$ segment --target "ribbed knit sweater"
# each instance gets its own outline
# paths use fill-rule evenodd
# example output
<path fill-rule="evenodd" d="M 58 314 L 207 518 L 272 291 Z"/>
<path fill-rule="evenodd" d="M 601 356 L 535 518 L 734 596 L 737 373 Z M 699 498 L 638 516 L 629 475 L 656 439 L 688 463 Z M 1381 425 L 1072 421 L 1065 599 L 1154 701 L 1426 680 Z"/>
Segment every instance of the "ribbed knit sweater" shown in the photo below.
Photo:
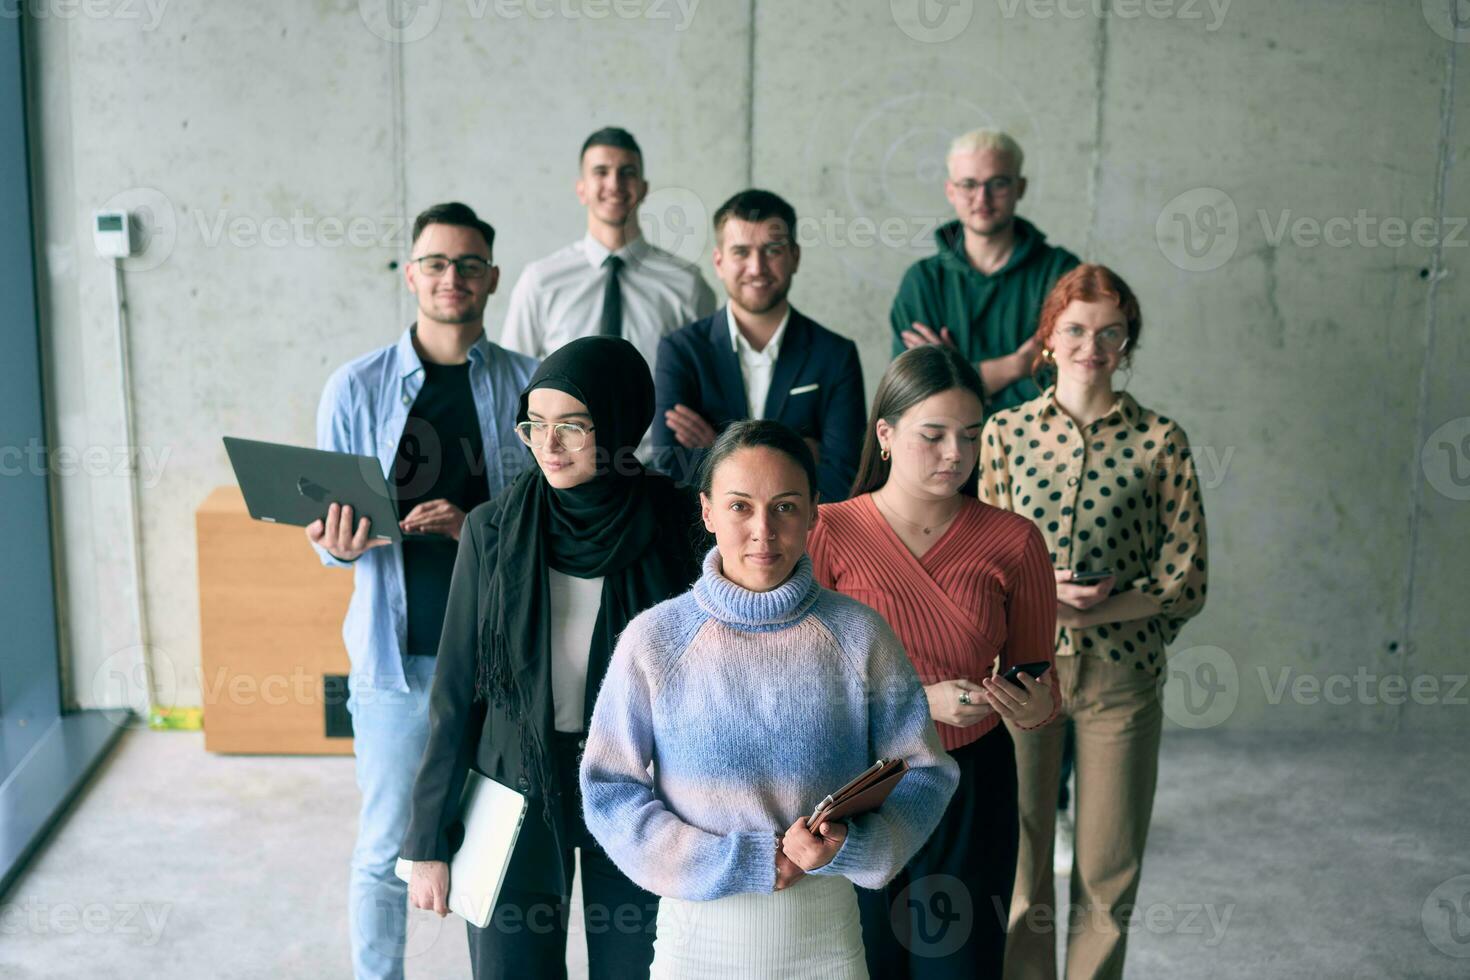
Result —
<path fill-rule="evenodd" d="M 892 631 L 873 610 L 815 584 L 809 559 L 804 556 L 787 582 L 768 592 L 747 591 L 722 576 L 717 548 L 706 558 L 703 575 L 691 591 L 636 616 L 621 635 L 594 709 L 580 775 L 587 826 L 618 867 L 634 882 L 660 896 L 697 900 L 774 890 L 776 834 L 878 758 L 903 758 L 911 769 L 879 810 L 850 820 L 847 839 L 830 864 L 813 873 L 842 875 L 865 889 L 882 887 L 902 868 L 933 831 L 958 783 L 958 767 L 940 746 L 917 676 Z"/>
<path fill-rule="evenodd" d="M 861 601 L 879 612 L 899 637 L 923 684 L 961 678 L 977 683 L 997 667 L 1002 672 L 1017 664 L 1054 660 L 1056 585 L 1047 548 L 1040 531 L 1026 518 L 967 497 L 949 529 L 918 559 L 911 553 L 878 510 L 870 493 L 822 507 L 807 544 L 818 583 Z M 1000 723 L 1000 715 L 993 714 L 964 729 L 936 722 L 945 750 L 957 749 L 976 740 Z M 1043 678 L 1051 687 L 1054 711 L 1060 700 L 1055 668 Z"/>

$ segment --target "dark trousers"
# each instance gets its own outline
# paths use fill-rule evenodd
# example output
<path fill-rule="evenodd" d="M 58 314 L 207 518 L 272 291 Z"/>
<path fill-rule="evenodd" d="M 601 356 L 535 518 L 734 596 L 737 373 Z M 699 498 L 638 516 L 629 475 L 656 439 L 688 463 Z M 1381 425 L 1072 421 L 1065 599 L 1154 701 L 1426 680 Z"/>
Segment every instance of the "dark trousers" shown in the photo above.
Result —
<path fill-rule="evenodd" d="M 1064 731 L 1059 782 L 1057 811 L 1064 811 L 1069 809 L 1070 801 L 1069 782 L 1073 772 L 1075 763 L 1075 732 L 1073 723 L 1070 717 L 1061 722 L 1065 726 Z"/>
<path fill-rule="evenodd" d="M 583 909 L 591 980 L 646 980 L 652 960 L 654 935 L 659 899 L 625 877 L 587 831 L 582 815 L 578 773 L 580 736 L 557 734 L 554 743 L 565 825 L 571 838 L 564 842 L 565 892 L 570 895 L 574 862 L 573 848 L 580 848 Z M 471 965 L 476 980 L 531 977 L 558 980 L 566 978 L 566 949 L 570 912 L 570 898 L 523 891 L 504 886 L 493 917 L 485 929 L 468 926 Z"/>
<path fill-rule="evenodd" d="M 1003 724 L 972 743 L 950 752 L 961 770 L 958 787 L 934 833 L 901 873 L 884 890 L 858 892 L 869 973 L 887 980 L 953 978 L 960 980 L 988 980 L 1001 976 L 1017 856 L 1019 826 L 1014 746 Z"/>

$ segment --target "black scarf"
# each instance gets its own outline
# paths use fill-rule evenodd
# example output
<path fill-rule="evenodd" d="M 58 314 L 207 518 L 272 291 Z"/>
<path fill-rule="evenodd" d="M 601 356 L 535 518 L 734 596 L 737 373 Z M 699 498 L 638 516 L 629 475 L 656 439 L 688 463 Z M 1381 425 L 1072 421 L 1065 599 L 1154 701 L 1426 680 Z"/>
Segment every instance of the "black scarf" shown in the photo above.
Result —
<path fill-rule="evenodd" d="M 517 422 L 527 420 L 529 392 L 549 386 L 581 400 L 591 417 L 599 470 L 592 480 L 564 491 L 552 488 L 538 467 L 525 472 L 508 488 L 500 502 L 496 556 L 483 581 L 476 696 L 501 708 L 519 726 L 524 765 L 533 790 L 543 795 L 545 816 L 550 821 L 558 783 L 551 769 L 547 745 L 552 727 L 548 585 L 549 569 L 580 578 L 603 578 L 601 604 L 589 651 L 587 717 L 617 640 L 628 621 L 646 608 L 686 590 L 699 571 L 689 527 L 694 517 L 692 499 L 665 477 L 647 472 L 633 454 L 654 413 L 654 388 L 648 366 L 634 346 L 620 338 L 598 336 L 572 341 L 545 359 L 520 398 Z"/>

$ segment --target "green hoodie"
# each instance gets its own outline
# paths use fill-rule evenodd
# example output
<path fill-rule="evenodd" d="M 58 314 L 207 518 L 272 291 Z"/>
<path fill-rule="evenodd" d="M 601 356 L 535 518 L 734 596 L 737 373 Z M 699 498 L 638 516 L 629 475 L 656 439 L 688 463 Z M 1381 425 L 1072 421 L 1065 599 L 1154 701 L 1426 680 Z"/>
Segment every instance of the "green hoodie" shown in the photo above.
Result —
<path fill-rule="evenodd" d="M 1006 266 L 990 276 L 980 273 L 970 263 L 964 251 L 963 229 L 957 219 L 936 229 L 937 254 L 914 263 L 905 274 L 892 308 L 893 357 L 906 350 L 901 334 L 917 321 L 937 331 L 948 326 L 962 354 L 973 363 L 1010 354 L 1034 333 L 1045 297 L 1058 278 L 1080 263 L 1077 257 L 1065 249 L 1047 244 L 1044 233 L 1019 216 L 1015 220 L 1016 244 Z M 997 392 L 987 393 L 987 413 L 1009 408 L 1040 395 L 1040 388 L 1031 378 L 1023 378 Z"/>

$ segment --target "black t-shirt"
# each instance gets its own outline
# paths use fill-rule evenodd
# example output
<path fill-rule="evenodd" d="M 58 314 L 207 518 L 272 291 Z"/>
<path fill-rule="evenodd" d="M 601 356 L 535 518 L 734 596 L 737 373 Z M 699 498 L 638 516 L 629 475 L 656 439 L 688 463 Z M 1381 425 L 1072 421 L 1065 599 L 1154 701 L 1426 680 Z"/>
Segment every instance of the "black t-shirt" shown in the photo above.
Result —
<path fill-rule="evenodd" d="M 401 520 L 419 503 L 445 498 L 466 513 L 488 499 L 483 441 L 469 376 L 470 364 L 437 365 L 424 362 L 424 383 L 411 408 L 394 462 L 393 481 Z M 458 542 L 446 536 L 403 541 L 403 558 L 407 612 L 407 652 L 411 655 L 435 655 L 438 648 Z"/>

